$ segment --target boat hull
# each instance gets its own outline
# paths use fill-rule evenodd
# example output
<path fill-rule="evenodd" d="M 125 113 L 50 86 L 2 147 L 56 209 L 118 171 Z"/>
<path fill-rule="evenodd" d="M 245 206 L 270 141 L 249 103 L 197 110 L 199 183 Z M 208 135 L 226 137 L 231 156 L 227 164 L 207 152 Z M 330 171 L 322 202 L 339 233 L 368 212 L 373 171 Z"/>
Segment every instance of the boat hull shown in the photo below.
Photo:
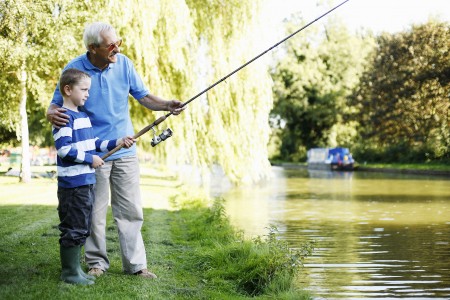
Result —
<path fill-rule="evenodd" d="M 308 169 L 321 170 L 343 171 L 352 171 L 356 169 L 354 165 L 352 164 L 334 164 L 326 163 L 314 162 L 312 163 L 308 163 Z"/>

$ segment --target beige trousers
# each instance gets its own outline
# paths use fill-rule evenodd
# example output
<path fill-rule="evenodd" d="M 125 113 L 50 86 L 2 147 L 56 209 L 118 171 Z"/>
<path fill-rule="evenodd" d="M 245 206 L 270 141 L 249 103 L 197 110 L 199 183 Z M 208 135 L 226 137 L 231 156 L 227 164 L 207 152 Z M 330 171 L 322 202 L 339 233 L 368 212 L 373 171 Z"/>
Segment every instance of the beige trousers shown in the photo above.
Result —
<path fill-rule="evenodd" d="M 107 162 L 101 167 L 96 169 L 96 175 L 95 200 L 92 215 L 91 235 L 86 240 L 85 248 L 86 262 L 90 268 L 99 268 L 105 271 L 109 268 L 110 264 L 107 256 L 106 237 L 106 218 L 109 201 L 109 195 L 111 191 L 111 204 L 113 217 L 118 229 L 123 271 L 131 274 L 147 268 L 146 254 L 141 232 L 141 228 L 143 223 L 143 213 L 140 194 L 139 179 L 139 164 L 136 156 L 130 156 Z"/>

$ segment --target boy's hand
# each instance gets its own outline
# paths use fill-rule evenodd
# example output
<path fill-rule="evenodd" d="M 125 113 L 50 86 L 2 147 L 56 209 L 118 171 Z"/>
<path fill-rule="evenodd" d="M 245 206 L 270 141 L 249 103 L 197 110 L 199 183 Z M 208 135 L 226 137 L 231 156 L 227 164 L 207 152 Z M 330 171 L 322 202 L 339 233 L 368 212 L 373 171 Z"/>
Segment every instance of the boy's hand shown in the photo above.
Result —
<path fill-rule="evenodd" d="M 119 138 L 116 143 L 118 145 L 123 144 L 123 147 L 128 148 L 129 148 L 135 143 L 136 139 L 135 139 L 131 136 L 126 136 L 122 138 Z"/>
<path fill-rule="evenodd" d="M 104 163 L 104 161 L 99 156 L 95 155 L 93 155 L 93 163 L 90 165 L 94 168 L 96 168 L 103 165 Z"/>

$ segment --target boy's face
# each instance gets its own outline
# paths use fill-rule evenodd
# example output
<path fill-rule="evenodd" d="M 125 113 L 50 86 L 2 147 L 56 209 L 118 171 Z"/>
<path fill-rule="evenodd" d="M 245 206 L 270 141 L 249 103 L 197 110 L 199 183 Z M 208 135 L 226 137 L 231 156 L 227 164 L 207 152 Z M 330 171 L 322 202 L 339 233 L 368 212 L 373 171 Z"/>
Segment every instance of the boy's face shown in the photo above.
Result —
<path fill-rule="evenodd" d="M 91 79 L 89 78 L 83 78 L 80 82 L 72 86 L 73 87 L 66 86 L 66 93 L 68 97 L 72 102 L 75 106 L 83 106 L 87 100 L 87 99 L 89 95 L 89 91 L 91 84 Z"/>

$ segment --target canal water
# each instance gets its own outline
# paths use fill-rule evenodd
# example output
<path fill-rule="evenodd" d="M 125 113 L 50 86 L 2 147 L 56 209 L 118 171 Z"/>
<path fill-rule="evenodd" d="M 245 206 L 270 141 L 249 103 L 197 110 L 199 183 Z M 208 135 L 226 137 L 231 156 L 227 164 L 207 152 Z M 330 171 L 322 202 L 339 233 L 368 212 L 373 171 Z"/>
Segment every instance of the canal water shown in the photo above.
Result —
<path fill-rule="evenodd" d="M 278 229 L 280 238 L 286 240 L 292 248 L 298 248 L 306 242 L 315 241 L 315 249 L 312 256 L 305 259 L 299 280 L 301 285 L 311 292 L 315 299 L 450 299 L 450 178 L 410 175 L 355 172 L 310 171 L 303 169 L 287 169 L 273 167 L 274 178 L 258 187 L 231 188 L 226 190 L 215 189 L 215 194 L 224 197 L 226 211 L 233 224 L 248 236 L 267 235 L 269 225 L 275 225 Z"/>

